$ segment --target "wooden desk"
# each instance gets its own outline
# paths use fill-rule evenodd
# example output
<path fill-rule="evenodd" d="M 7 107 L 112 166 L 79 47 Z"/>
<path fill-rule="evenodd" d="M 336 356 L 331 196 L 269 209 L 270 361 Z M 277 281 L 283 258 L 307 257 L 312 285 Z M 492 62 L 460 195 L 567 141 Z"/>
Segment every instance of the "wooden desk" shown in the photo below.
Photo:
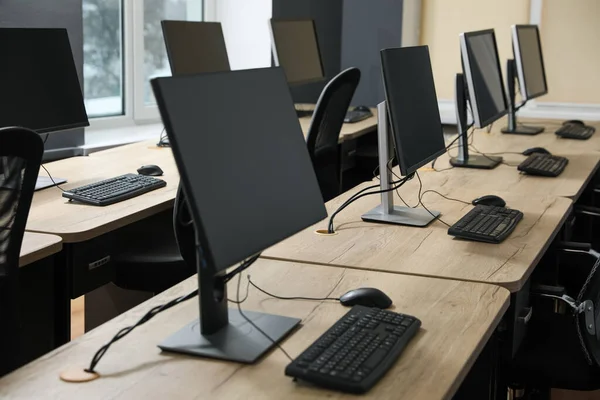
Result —
<path fill-rule="evenodd" d="M 23 267 L 30 264 L 53 255 L 61 251 L 62 247 L 62 241 L 60 237 L 54 235 L 26 232 L 23 238 L 20 254 L 19 263 L 19 267 Z"/>
<path fill-rule="evenodd" d="M 322 389 L 296 383 L 282 373 L 289 360 L 276 348 L 256 365 L 246 365 L 163 353 L 155 346 L 163 339 L 198 316 L 198 303 L 193 300 L 162 313 L 113 346 L 97 368 L 104 377 L 88 383 L 72 384 L 61 382 L 57 375 L 69 365 L 86 366 L 97 349 L 108 341 L 118 330 L 135 322 L 150 308 L 191 291 L 198 286 L 195 276 L 185 281 L 98 328 L 0 380 L 0 398 L 22 399 L 31 398 L 59 399 L 68 398 L 154 399 L 175 398 L 214 399 L 247 399 L 354 398 Z M 332 295 L 339 296 L 348 290 L 363 286 L 376 286 L 390 295 L 397 311 L 414 315 L 422 320 L 422 327 L 393 368 L 365 398 L 384 399 L 398 398 L 398 392 L 406 399 L 448 399 L 454 394 L 508 307 L 510 293 L 498 286 L 305 265 L 265 260 L 259 260 L 249 271 L 254 282 L 264 289 L 278 294 L 320 297 Z M 287 301 L 267 297 L 253 288 L 242 308 L 301 318 L 303 325 L 283 342 L 282 347 L 295 358 L 348 310 L 337 302 Z M 235 278 L 230 284 L 229 297 L 235 298 Z"/>
<path fill-rule="evenodd" d="M 61 196 L 60 190 L 54 187 L 35 192 L 26 228 L 29 231 L 54 234 L 60 236 L 65 243 L 81 242 L 101 235 L 172 207 L 179 181 L 179 175 L 170 148 L 157 148 L 154 141 L 144 141 L 96 153 L 86 157 L 75 157 L 46 164 L 46 167 L 53 176 L 66 178 L 69 182 L 60 186 L 66 189 L 81 186 L 127 173 L 135 173 L 140 166 L 148 164 L 158 164 L 164 172 L 163 178 L 168 186 L 134 198 L 105 207 L 97 207 L 70 202 Z M 46 174 L 43 170 L 39 174 Z"/>
<path fill-rule="evenodd" d="M 520 290 L 562 225 L 571 209 L 571 200 L 564 198 L 549 196 L 534 197 L 489 190 L 467 190 L 463 186 L 449 185 L 433 186 L 424 181 L 424 189 L 435 189 L 444 195 L 468 201 L 485 194 L 498 194 L 507 201 L 508 206 L 524 211 L 524 217 L 510 236 L 500 244 L 489 244 L 455 239 L 447 234 L 447 227 L 437 220 L 424 228 L 362 222 L 361 215 L 379 204 L 379 195 L 368 196 L 358 200 L 337 215 L 334 222 L 337 235 L 327 236 L 315 234 L 316 229 L 327 229 L 328 218 L 263 252 L 263 257 L 282 260 L 288 260 L 441 278 L 490 283 L 500 285 L 514 292 Z M 442 220 L 452 225 L 468 212 L 473 206 L 447 200 L 433 193 L 426 193 L 422 201 L 429 209 L 442 211 Z M 369 184 L 365 183 L 327 203 L 327 210 L 330 215 L 349 197 Z M 409 204 L 416 204 L 418 184 L 416 179 L 405 185 L 400 193 Z M 400 199 L 395 195 L 395 205 L 402 205 Z"/>
<path fill-rule="evenodd" d="M 377 108 L 371 108 L 373 116 L 364 120 L 354 123 L 344 123 L 340 132 L 339 143 L 355 139 L 367 133 L 375 131 L 377 126 Z M 309 127 L 310 127 L 311 117 L 304 117 L 299 119 L 302 130 L 306 137 Z M 303 105 L 302 110 L 310 110 L 314 109 L 314 105 Z"/>
<path fill-rule="evenodd" d="M 600 153 L 596 152 L 581 153 L 570 153 L 565 151 L 555 153 L 569 158 L 569 163 L 562 174 L 555 178 L 526 175 L 519 172 L 516 166 L 525 159 L 525 156 L 513 154 L 504 154 L 504 160 L 512 166 L 502 164 L 491 170 L 464 168 L 450 168 L 448 152 L 439 157 L 435 165 L 436 169 L 444 171 L 436 172 L 424 167 L 420 177 L 427 181 L 425 188 L 434 189 L 441 186 L 450 186 L 458 188 L 479 188 L 483 194 L 496 190 L 505 192 L 518 193 L 529 196 L 543 195 L 568 197 L 576 201 L 596 173 L 600 164 Z M 484 146 L 477 147 L 480 151 L 499 152 L 500 145 L 491 147 Z M 456 150 L 451 150 L 452 155 L 456 155 Z M 504 144 L 504 139 L 496 141 Z M 397 166 L 394 171 L 399 174 Z"/>

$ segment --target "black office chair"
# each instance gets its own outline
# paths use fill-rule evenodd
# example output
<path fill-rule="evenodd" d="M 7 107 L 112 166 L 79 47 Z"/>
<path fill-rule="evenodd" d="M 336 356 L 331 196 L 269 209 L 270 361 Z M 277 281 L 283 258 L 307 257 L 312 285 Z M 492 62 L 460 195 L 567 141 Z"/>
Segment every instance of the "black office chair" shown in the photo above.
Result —
<path fill-rule="evenodd" d="M 340 194 L 341 184 L 341 169 L 338 143 L 340 133 L 346 113 L 360 79 L 360 70 L 356 68 L 350 68 L 343 71 L 336 76 L 326 85 L 321 94 L 312 117 L 307 139 L 307 144 L 322 194 L 325 202 Z"/>
<path fill-rule="evenodd" d="M 536 285 L 532 286 L 533 317 L 530 322 L 527 337 L 510 366 L 512 381 L 520 394 L 517 398 L 550 400 L 550 388 L 583 391 L 587 391 L 600 389 L 600 260 L 597 253 L 589 252 L 587 258 L 593 261 L 593 266 L 582 275 L 574 298 L 567 296 L 568 290 L 560 286 L 548 286 Z M 570 275 L 576 275 L 578 271 L 564 271 Z M 558 312 L 565 308 L 567 312 Z M 583 255 L 586 249 L 581 249 Z"/>
<path fill-rule="evenodd" d="M 43 154 L 43 142 L 37 133 L 24 128 L 11 127 L 0 129 L 0 376 L 1 376 L 20 366 L 21 345 L 20 340 L 20 308 L 18 284 L 18 274 L 20 251 L 25 230 L 26 223 Z"/>
<path fill-rule="evenodd" d="M 180 184 L 176 197 L 171 219 L 173 229 L 169 225 L 155 220 L 150 224 L 142 224 L 126 232 L 122 241 L 124 248 L 115 260 L 116 272 L 115 284 L 124 289 L 137 290 L 157 294 L 169 288 L 196 273 L 194 234 L 194 228 L 183 190 Z"/>

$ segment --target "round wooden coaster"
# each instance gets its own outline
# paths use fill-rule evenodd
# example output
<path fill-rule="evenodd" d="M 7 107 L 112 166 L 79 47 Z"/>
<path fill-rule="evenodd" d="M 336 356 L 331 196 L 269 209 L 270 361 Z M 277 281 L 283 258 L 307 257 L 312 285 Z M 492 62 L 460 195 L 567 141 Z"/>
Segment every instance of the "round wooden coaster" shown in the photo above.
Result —
<path fill-rule="evenodd" d="M 86 371 L 80 367 L 78 368 L 74 368 L 68 369 L 64 371 L 59 375 L 61 380 L 67 382 L 75 383 L 79 383 L 88 382 L 96 379 L 100 377 L 100 375 L 94 372 L 92 373 Z"/>

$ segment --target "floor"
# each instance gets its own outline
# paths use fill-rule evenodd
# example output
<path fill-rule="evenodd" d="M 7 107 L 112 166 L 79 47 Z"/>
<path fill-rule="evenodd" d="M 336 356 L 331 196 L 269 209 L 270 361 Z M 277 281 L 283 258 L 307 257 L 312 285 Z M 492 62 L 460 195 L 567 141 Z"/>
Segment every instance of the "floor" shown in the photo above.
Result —
<path fill-rule="evenodd" d="M 85 329 L 84 316 L 84 296 L 83 296 L 71 301 L 71 339 L 74 339 L 84 334 Z"/>

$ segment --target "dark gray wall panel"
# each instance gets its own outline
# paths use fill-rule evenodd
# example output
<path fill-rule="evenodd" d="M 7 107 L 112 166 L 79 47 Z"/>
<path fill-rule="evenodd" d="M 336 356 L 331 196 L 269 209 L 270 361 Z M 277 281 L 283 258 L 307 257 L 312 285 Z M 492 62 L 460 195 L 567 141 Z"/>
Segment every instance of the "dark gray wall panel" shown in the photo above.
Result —
<path fill-rule="evenodd" d="M 374 106 L 384 99 L 379 51 L 384 48 L 401 46 L 403 0 L 345 0 L 343 10 L 342 46 L 341 55 L 341 68 L 358 67 L 361 71 L 361 81 L 354 97 L 352 104 Z"/>
<path fill-rule="evenodd" d="M 330 79 L 340 71 L 342 33 L 342 0 L 273 0 L 273 18 L 293 19 L 310 18 L 315 20 L 319 44 L 326 78 Z M 291 88 L 293 97 L 295 102 L 301 102 L 316 103 L 319 96 L 326 82 L 320 82 Z"/>
<path fill-rule="evenodd" d="M 83 84 L 83 36 L 82 13 L 82 0 L 0 0 L 0 27 L 58 27 L 67 29 L 79 77 L 79 81 Z M 84 144 L 84 129 L 75 129 L 70 131 L 55 133 L 51 134 L 46 144 L 46 149 L 71 148 Z"/>

